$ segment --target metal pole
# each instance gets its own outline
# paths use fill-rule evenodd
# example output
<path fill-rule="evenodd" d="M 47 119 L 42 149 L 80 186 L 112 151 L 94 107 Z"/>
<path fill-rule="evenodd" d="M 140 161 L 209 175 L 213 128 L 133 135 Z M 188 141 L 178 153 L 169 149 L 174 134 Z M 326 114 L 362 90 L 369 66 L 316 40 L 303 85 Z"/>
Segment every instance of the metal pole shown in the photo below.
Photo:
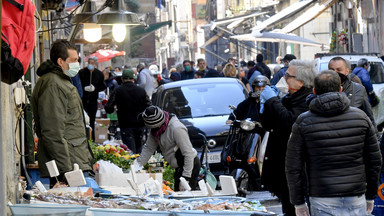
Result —
<path fill-rule="evenodd" d="M 6 146 L 7 142 L 1 144 L 0 147 L 0 215 L 6 215 L 6 208 L 7 210 L 6 202 L 8 195 L 7 197 L 6 186 L 6 171 L 7 169 L 6 164 L 7 166 L 6 159 Z M 3 113 L 2 106 L 0 108 L 0 122 L 3 124 L 2 117 Z M 0 130 L 0 140 L 3 141 L 2 130 L 6 126 L 2 125 L 1 129 Z M 0 101 L 3 101 L 1 92 L 5 92 L 4 91 L 0 91 Z M 1 81 L 0 86 L 2 89 L 4 85 Z M 0 6 L 2 9 L 2 1 L 0 1 Z M 0 18 L 1 16 L 2 18 L 2 13 L 0 10 Z M 0 78 L 1 76 L 1 68 L 0 70 Z M 2 22 L 1 17 L 0 19 L 0 23 Z M 1 58 L 1 53 L 0 56 Z"/>

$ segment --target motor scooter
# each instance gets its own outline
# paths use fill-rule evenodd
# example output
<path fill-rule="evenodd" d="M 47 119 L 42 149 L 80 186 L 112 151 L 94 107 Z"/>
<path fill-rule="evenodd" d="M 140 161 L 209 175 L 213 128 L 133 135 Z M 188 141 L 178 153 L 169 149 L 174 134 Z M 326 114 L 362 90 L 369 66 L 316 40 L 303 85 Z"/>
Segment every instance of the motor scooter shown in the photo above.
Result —
<path fill-rule="evenodd" d="M 237 108 L 230 105 L 229 108 L 231 109 L 235 119 L 231 124 L 221 156 L 221 161 L 224 166 L 228 167 L 230 173 L 235 179 L 238 188 L 239 196 L 246 196 L 247 191 L 252 191 L 261 190 L 260 183 L 260 173 L 257 161 L 257 156 L 262 140 L 261 133 L 263 130 L 261 125 L 259 122 L 251 121 L 250 119 L 238 120 L 233 112 Z"/>

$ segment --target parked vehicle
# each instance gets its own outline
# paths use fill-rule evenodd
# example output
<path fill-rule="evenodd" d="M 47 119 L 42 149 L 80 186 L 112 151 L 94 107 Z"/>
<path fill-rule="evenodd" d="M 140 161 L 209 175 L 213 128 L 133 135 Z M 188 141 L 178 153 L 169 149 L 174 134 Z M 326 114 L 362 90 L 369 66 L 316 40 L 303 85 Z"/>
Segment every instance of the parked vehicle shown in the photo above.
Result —
<path fill-rule="evenodd" d="M 174 113 L 188 129 L 189 137 L 195 149 L 201 154 L 204 144 L 204 139 L 199 133 L 203 134 L 208 139 L 208 161 L 211 172 L 216 176 L 222 174 L 228 174 L 225 168 L 220 162 L 220 155 L 222 150 L 229 130 L 229 126 L 225 124 L 231 111 L 227 108 L 229 104 L 237 104 L 248 97 L 248 92 L 245 86 L 237 78 L 206 78 L 202 79 L 197 79 L 178 81 L 164 84 L 158 87 L 152 95 L 152 103 L 171 113 Z"/>
<path fill-rule="evenodd" d="M 356 67 L 358 60 L 362 58 L 366 58 L 370 64 L 370 71 L 368 71 L 370 75 L 370 80 L 373 86 L 374 90 L 376 94 L 380 99 L 380 103 L 376 106 L 372 108 L 374 118 L 380 132 L 384 125 L 384 63 L 380 57 L 375 54 L 338 54 L 330 53 L 332 54 L 324 53 L 319 53 L 315 55 L 315 66 L 319 72 L 328 69 L 328 64 L 330 60 L 334 57 L 339 56 L 349 61 L 350 61 L 352 71 Z"/>
<path fill-rule="evenodd" d="M 221 157 L 222 163 L 228 166 L 230 174 L 234 176 L 238 189 L 239 195 L 245 196 L 247 191 L 254 191 L 260 189 L 260 170 L 257 161 L 258 152 L 262 143 L 261 134 L 263 131 L 261 123 L 253 121 L 249 119 L 241 120 L 235 119 L 232 123 L 224 146 L 222 152 Z M 235 110 L 236 107 L 230 105 L 230 110 Z"/>

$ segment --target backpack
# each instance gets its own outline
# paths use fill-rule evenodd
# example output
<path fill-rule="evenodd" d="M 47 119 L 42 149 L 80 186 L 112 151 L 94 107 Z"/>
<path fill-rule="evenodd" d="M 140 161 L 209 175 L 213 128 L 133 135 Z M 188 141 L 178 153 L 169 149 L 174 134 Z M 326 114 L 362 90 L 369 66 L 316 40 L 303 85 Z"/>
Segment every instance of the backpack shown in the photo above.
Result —
<path fill-rule="evenodd" d="M 11 85 L 18 80 L 27 72 L 32 55 L 35 43 L 35 26 L 34 17 L 35 5 L 29 0 L 4 0 L 2 4 L 1 49 L 1 81 Z"/>

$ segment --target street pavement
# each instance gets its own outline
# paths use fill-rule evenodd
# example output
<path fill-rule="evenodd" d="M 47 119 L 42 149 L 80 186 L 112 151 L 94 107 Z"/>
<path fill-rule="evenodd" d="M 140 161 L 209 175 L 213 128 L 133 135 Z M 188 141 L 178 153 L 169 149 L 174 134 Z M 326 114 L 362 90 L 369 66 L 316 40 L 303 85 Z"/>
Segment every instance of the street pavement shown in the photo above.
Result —
<path fill-rule="evenodd" d="M 266 191 L 251 191 L 253 192 L 248 192 L 246 198 L 252 200 L 256 200 L 260 201 L 261 204 L 264 205 L 269 212 L 273 212 L 280 216 L 281 215 L 283 215 L 282 211 L 281 207 L 282 208 L 281 204 L 276 196 L 272 196 L 270 192 Z"/>

